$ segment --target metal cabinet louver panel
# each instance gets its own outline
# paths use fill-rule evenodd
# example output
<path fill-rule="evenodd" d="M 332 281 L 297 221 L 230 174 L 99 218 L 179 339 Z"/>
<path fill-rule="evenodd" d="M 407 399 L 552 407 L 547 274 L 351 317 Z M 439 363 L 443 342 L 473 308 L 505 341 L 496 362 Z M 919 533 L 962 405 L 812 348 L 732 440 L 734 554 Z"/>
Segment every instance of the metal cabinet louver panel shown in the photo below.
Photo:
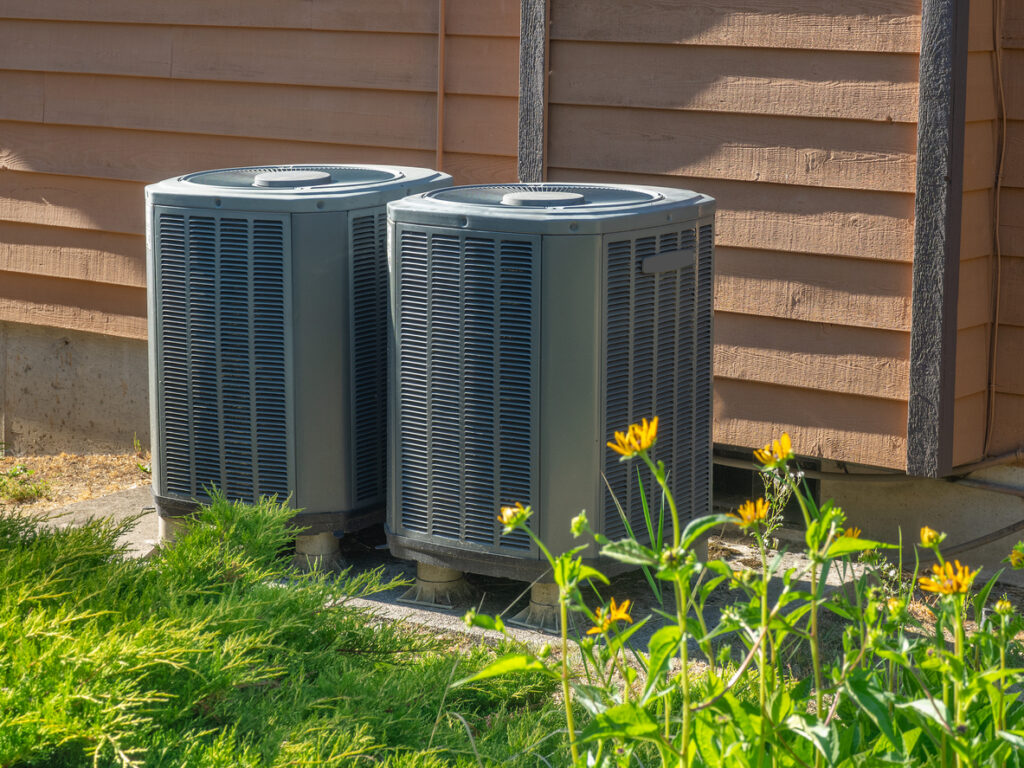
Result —
<path fill-rule="evenodd" d="M 387 424 L 386 392 L 387 384 L 387 286 L 386 213 L 382 211 L 375 214 L 353 216 L 350 224 L 352 275 L 351 325 L 354 375 L 352 404 L 354 419 L 352 438 L 357 504 L 381 497 L 385 494 L 386 441 L 380 438 L 386 434 Z"/>
<path fill-rule="evenodd" d="M 655 454 L 669 469 L 669 482 L 684 518 L 709 509 L 711 454 L 711 321 L 714 200 L 696 193 L 661 188 L 578 184 L 456 186 L 390 203 L 392 319 L 392 397 L 388 540 L 393 554 L 491 575 L 542 578 L 547 564 L 527 540 L 501 536 L 498 508 L 517 501 L 533 506 L 532 528 L 553 551 L 564 551 L 578 543 L 570 535 L 570 518 L 587 509 L 593 527 L 612 538 L 644 533 L 643 499 L 657 515 L 661 493 L 635 462 L 624 463 L 605 444 L 632 423 L 658 415 L 660 423 Z"/>
<path fill-rule="evenodd" d="M 218 488 L 231 497 L 253 501 L 260 495 L 289 496 L 289 472 L 287 456 L 288 415 L 285 408 L 286 368 L 284 317 L 290 312 L 289 259 L 286 221 L 237 215 L 197 215 L 157 212 L 156 279 L 160 345 L 158 378 L 163 382 L 157 407 L 165 428 L 162 433 L 163 473 L 168 491 L 196 498 L 206 497 L 207 489 Z"/>
<path fill-rule="evenodd" d="M 155 502 L 161 516 L 188 514 L 215 489 L 230 499 L 252 502 L 272 495 L 296 508 L 298 523 L 314 533 L 362 528 L 382 518 L 386 489 L 388 280 L 386 203 L 407 195 L 451 185 L 450 176 L 426 169 L 385 166 L 302 165 L 225 169 L 186 175 L 147 187 L 151 409 Z"/>
<path fill-rule="evenodd" d="M 694 250 L 696 237 L 694 226 L 680 231 L 668 231 L 631 240 L 612 240 L 606 244 L 605 441 L 614 441 L 614 433 L 646 418 L 659 417 L 659 439 L 654 456 L 671 469 L 668 480 L 676 500 L 690 500 L 694 484 L 694 447 L 699 444 L 693 427 L 700 417 L 694 410 L 697 399 L 695 344 L 697 332 L 696 311 L 696 266 L 646 275 L 642 268 L 644 259 L 659 253 Z M 662 508 L 661 490 L 653 479 L 648 477 L 641 493 L 636 467 L 619 461 L 619 454 L 606 449 L 604 471 L 606 481 L 602 512 L 605 536 L 623 537 L 628 529 L 640 537 L 646 529 L 643 508 L 645 500 L 652 517 L 656 518 Z M 701 391 L 709 397 L 710 389 Z"/>
<path fill-rule="evenodd" d="M 477 233 L 472 236 L 426 230 L 401 229 L 398 233 L 396 333 L 402 340 L 396 351 L 397 427 L 399 431 L 397 505 L 403 510 L 401 526 L 408 531 L 497 550 L 531 550 L 524 533 L 500 538 L 494 522 L 499 506 L 530 501 L 535 492 L 536 466 L 530 450 L 536 429 L 535 377 L 537 372 L 535 240 Z"/>

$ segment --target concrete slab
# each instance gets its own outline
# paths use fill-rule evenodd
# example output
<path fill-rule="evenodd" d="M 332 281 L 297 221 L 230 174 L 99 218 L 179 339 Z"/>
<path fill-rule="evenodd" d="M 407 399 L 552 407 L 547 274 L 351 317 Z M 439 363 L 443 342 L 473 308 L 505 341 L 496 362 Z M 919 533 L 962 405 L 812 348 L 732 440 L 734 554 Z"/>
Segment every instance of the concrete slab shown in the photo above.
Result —
<path fill-rule="evenodd" d="M 152 509 L 153 505 L 152 488 L 146 485 L 114 493 L 98 498 L 74 503 L 52 513 L 56 525 L 79 525 L 90 519 L 104 518 L 119 522 L 136 515 L 143 514 L 132 530 L 119 541 L 125 546 L 128 554 L 133 557 L 143 557 L 151 553 L 158 542 L 158 524 L 156 512 Z"/>

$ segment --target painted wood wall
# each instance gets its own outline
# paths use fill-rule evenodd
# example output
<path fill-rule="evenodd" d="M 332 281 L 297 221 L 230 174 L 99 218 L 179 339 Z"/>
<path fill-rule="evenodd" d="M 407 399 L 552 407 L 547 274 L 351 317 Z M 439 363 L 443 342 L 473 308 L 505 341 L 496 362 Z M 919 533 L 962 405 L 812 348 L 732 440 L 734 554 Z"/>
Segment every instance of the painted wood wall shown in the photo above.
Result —
<path fill-rule="evenodd" d="M 132 338 L 145 337 L 144 184 L 186 172 L 235 165 L 316 162 L 390 163 L 436 167 L 437 130 L 438 4 L 437 0 L 178 0 L 170 4 L 128 0 L 0 0 L 0 320 L 76 329 Z M 446 0 L 443 167 L 461 183 L 515 179 L 517 117 L 519 0 Z"/>
<path fill-rule="evenodd" d="M 994 406 L 989 453 L 998 454 L 1019 449 L 1024 443 L 1024 4 L 1017 0 L 1001 0 L 1003 11 L 999 32 L 1003 47 L 1001 62 L 1006 125 L 1001 189 L 999 193 L 999 243 L 1001 256 L 998 263 L 998 296 L 989 298 L 990 307 L 998 297 L 998 319 L 995 368 Z"/>
<path fill-rule="evenodd" d="M 764 0 L 733 5 L 707 0 L 552 0 L 548 173 L 550 180 L 609 180 L 691 188 L 718 197 L 715 356 L 715 443 L 749 447 L 788 429 L 800 454 L 905 469 L 912 269 L 920 4 L 915 0 Z"/>
<path fill-rule="evenodd" d="M 989 410 L 989 372 L 993 309 L 993 191 L 995 183 L 998 139 L 998 118 L 995 40 L 998 31 L 994 26 L 994 0 L 971 0 L 970 7 L 964 140 L 963 197 L 957 313 L 957 344 L 954 423 L 953 464 L 957 465 L 979 460 L 984 456 Z"/>

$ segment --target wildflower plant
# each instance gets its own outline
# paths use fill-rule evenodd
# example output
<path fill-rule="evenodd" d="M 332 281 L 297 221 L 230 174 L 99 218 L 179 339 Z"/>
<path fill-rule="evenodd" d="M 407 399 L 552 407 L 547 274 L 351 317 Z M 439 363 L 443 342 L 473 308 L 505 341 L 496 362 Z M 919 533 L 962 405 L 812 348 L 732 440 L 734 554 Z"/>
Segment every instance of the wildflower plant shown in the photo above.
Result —
<path fill-rule="evenodd" d="M 654 459 L 658 421 L 655 417 L 618 432 L 608 446 L 626 461 L 639 460 L 660 487 L 668 519 L 663 537 L 649 523 L 647 539 L 631 534 L 615 542 L 592 530 L 584 512 L 572 519 L 572 534 L 596 544 L 603 558 L 644 568 L 652 584 L 667 584 L 673 599 L 654 612 L 664 621 L 643 647 L 633 647 L 637 631 L 653 618 L 634 614 L 635 595 L 617 595 L 591 609 L 583 592 L 599 594 L 609 579 L 582 558 L 584 544 L 555 557 L 526 525 L 532 509 L 521 505 L 500 510 L 506 533 L 518 529 L 532 537 L 550 564 L 559 592 L 561 651 L 524 649 L 498 659 L 459 685 L 526 670 L 559 682 L 564 695 L 566 760 L 572 765 L 601 767 L 642 765 L 762 768 L 769 766 L 1024 766 L 1024 703 L 1020 696 L 1021 616 L 1006 598 L 987 605 L 997 574 L 972 595 L 979 571 L 942 557 L 943 533 L 922 528 L 919 550 L 937 562 L 924 574 L 907 582 L 891 572 L 903 572 L 901 547 L 867 539 L 834 502 L 816 503 L 799 470 L 789 435 L 783 434 L 754 453 L 762 474 L 798 502 L 803 520 L 803 567 L 783 567 L 783 556 L 768 549 L 774 510 L 771 499 L 748 500 L 731 514 L 712 514 L 684 521 L 668 486 L 666 466 Z M 701 561 L 696 544 L 712 527 L 733 524 L 755 539 L 761 570 L 736 572 L 722 560 Z M 469 613 L 467 624 L 504 633 L 502 618 Z M 841 625 L 839 648 L 823 644 L 823 623 Z M 583 616 L 588 629 L 570 639 L 570 616 Z M 848 587 L 831 591 L 826 586 L 830 572 L 840 572 Z M 1007 558 L 1012 567 L 1024 567 L 1023 542 Z M 709 605 L 716 594 L 725 605 L 713 620 Z M 894 568 L 881 553 L 900 549 L 900 561 Z M 978 630 L 967 636 L 968 607 Z M 921 610 L 931 611 L 932 623 L 920 621 Z M 930 601 L 925 609 L 915 587 Z M 698 675 L 692 661 L 704 663 Z"/>

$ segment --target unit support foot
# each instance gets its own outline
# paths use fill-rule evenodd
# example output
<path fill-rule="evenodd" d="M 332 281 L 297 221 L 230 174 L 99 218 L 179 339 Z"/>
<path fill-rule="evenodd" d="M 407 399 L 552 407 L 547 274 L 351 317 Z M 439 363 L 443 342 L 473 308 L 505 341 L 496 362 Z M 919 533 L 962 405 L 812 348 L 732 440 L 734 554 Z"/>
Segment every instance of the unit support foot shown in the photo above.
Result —
<path fill-rule="evenodd" d="M 473 598 L 473 590 L 466 581 L 462 572 L 451 568 L 421 563 L 417 563 L 416 583 L 397 600 L 400 602 L 437 608 L 454 608 L 460 602 L 464 602 Z"/>
<path fill-rule="evenodd" d="M 559 592 L 557 584 L 553 582 L 536 582 L 531 586 L 530 599 L 528 607 L 510 619 L 509 623 L 529 629 L 556 632 L 560 631 Z"/>
<path fill-rule="evenodd" d="M 339 562 L 340 556 L 340 543 L 333 533 L 327 532 L 308 535 L 297 535 L 296 540 L 296 549 L 294 563 L 298 569 L 306 572 L 315 570 L 322 571 L 329 571 L 335 569 Z"/>

